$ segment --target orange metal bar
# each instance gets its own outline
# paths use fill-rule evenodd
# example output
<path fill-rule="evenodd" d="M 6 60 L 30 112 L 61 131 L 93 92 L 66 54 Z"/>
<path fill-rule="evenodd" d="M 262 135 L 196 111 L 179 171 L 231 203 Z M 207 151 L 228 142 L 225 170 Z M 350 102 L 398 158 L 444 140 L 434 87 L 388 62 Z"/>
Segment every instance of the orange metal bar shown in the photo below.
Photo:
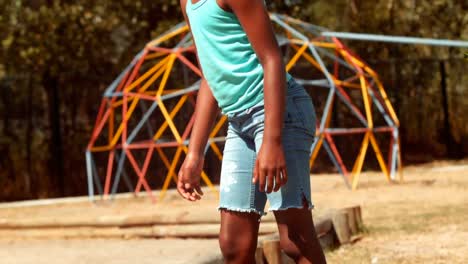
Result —
<path fill-rule="evenodd" d="M 310 164 L 310 165 L 311 170 L 313 166 L 318 155 L 319 151 L 322 146 L 323 140 L 323 135 L 321 135 L 318 139 L 316 146 L 311 155 Z"/>
<path fill-rule="evenodd" d="M 159 156 L 163 162 L 165 166 L 169 171 L 171 166 L 171 165 L 167 157 L 164 153 L 161 148 L 156 148 L 157 151 Z M 175 183 L 177 184 L 177 177 L 176 173 L 172 173 L 171 175 Z"/>
<path fill-rule="evenodd" d="M 168 173 L 165 180 L 162 188 L 160 192 L 160 196 L 159 197 L 161 201 L 164 199 L 166 192 L 169 186 L 170 181 L 172 177 L 171 176 L 173 175 L 176 168 L 176 166 L 179 161 L 180 157 L 182 153 L 182 147 L 178 147 L 177 149 L 171 165 Z"/>
<path fill-rule="evenodd" d="M 308 43 L 305 43 L 296 53 L 286 66 L 286 71 L 288 71 L 288 73 L 293 66 L 294 66 L 297 61 L 305 51 L 308 47 Z"/>
<path fill-rule="evenodd" d="M 180 28 L 176 30 L 158 38 L 150 42 L 146 45 L 146 47 L 150 47 L 157 46 L 161 43 L 177 35 L 188 31 L 189 29 L 187 25 L 185 26 Z"/>
<path fill-rule="evenodd" d="M 144 81 L 151 76 L 156 72 L 160 70 L 167 62 L 169 58 L 165 58 L 160 61 L 136 80 L 130 84 L 129 83 L 125 89 L 127 92 L 132 90 L 136 87 L 138 86 Z"/>
<path fill-rule="evenodd" d="M 157 96 L 157 99 L 159 107 L 169 126 L 177 142 L 181 144 L 182 142 L 181 137 L 175 125 L 172 121 L 168 112 L 162 101 L 160 96 Z"/>
<path fill-rule="evenodd" d="M 370 133 L 370 141 L 373 148 L 375 152 L 377 159 L 382 171 L 386 177 L 389 182 L 391 181 L 390 175 L 386 165 L 379 147 L 373 134 L 374 133 Z"/>
<path fill-rule="evenodd" d="M 353 190 L 357 189 L 358 184 L 359 182 L 360 174 L 366 154 L 368 146 L 369 140 L 369 133 L 371 132 L 369 132 L 365 134 L 364 139 L 361 146 L 360 152 L 353 168 L 352 177 L 352 188 Z"/>
<path fill-rule="evenodd" d="M 362 97 L 363 97 L 366 114 L 368 126 L 369 128 L 373 128 L 373 121 L 371 109 L 371 103 L 369 99 L 369 93 L 368 95 L 367 85 L 365 80 L 363 76 L 361 75 L 360 77 Z"/>
<path fill-rule="evenodd" d="M 187 95 L 183 95 L 176 105 L 169 115 L 169 116 L 171 119 L 171 121 L 182 107 L 186 101 L 188 97 Z M 164 132 L 168 126 L 168 124 L 167 119 L 160 127 L 153 137 L 153 140 L 158 140 L 160 137 Z"/>
<path fill-rule="evenodd" d="M 169 54 L 169 60 L 167 65 L 166 70 L 163 76 L 158 89 L 157 95 L 161 95 L 163 91 L 166 86 L 167 81 L 170 73 L 172 69 L 175 59 L 177 58 L 175 54 L 171 54 L 170 56 Z"/>

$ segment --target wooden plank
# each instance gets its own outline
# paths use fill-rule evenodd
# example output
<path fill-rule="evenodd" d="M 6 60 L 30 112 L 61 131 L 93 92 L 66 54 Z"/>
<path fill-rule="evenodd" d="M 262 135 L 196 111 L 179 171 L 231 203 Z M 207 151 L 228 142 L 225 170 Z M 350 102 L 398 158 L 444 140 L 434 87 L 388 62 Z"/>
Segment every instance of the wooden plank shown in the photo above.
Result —
<path fill-rule="evenodd" d="M 340 243 L 341 244 L 345 244 L 350 242 L 351 236 L 351 232 L 349 227 L 348 216 L 347 212 L 343 211 L 337 211 L 333 216 L 332 220 L 333 222 L 333 226 L 337 236 Z"/>

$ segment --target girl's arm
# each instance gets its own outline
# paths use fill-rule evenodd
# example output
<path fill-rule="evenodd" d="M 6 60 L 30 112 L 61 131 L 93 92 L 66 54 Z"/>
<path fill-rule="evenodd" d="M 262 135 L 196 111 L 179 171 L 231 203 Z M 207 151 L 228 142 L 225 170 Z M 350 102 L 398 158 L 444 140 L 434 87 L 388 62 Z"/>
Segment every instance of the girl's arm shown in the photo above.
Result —
<path fill-rule="evenodd" d="M 207 83 L 202 74 L 200 88 L 197 97 L 194 116 L 195 119 L 191 134 L 188 153 L 182 165 L 178 175 L 178 181 L 177 188 L 180 194 L 186 199 L 192 201 L 199 200 L 203 194 L 200 187 L 200 175 L 203 167 L 204 159 L 204 150 L 208 141 L 209 134 L 214 124 L 219 108 L 215 99 Z M 181 0 L 180 3 L 186 22 L 190 26 L 187 18 L 185 12 L 186 1 L 192 1 L 190 0 Z"/>
<path fill-rule="evenodd" d="M 266 190 L 269 194 L 273 189 L 273 179 L 275 179 L 275 191 L 285 184 L 287 179 L 286 165 L 282 143 L 282 138 L 283 118 L 285 107 L 285 97 L 286 75 L 281 52 L 275 37 L 269 17 L 268 13 L 265 8 L 263 0 L 224 0 L 225 6 L 221 6 L 229 9 L 236 15 L 248 37 L 251 44 L 264 70 L 264 91 L 265 113 L 265 124 L 263 141 L 262 146 L 257 157 L 256 167 L 254 173 L 254 182 L 259 181 L 260 191 L 264 191 L 266 185 Z"/>

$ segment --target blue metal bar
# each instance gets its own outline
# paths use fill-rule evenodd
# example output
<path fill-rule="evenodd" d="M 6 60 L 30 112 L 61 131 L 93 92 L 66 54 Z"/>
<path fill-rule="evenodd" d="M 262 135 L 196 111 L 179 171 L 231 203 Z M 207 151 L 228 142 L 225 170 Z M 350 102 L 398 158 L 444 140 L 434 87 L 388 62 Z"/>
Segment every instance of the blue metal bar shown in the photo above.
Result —
<path fill-rule="evenodd" d="M 319 52 L 327 57 L 328 57 L 339 62 L 340 65 L 345 67 L 350 70 L 356 73 L 357 73 L 356 69 L 348 64 L 348 63 L 339 57 L 338 57 L 334 54 L 330 52 L 326 49 L 321 47 L 317 47 L 317 49 Z"/>
<path fill-rule="evenodd" d="M 137 135 L 147 121 L 150 117 L 154 111 L 158 106 L 158 102 L 156 100 L 146 112 L 135 128 L 134 128 L 130 134 L 127 139 L 127 143 L 131 143 Z"/>
<path fill-rule="evenodd" d="M 151 124 L 150 122 L 145 122 L 147 129 L 148 135 L 150 138 L 152 137 L 154 133 L 154 129 Z M 146 106 L 145 101 L 139 101 L 139 103 L 142 113 L 145 114 L 147 113 L 148 109 Z"/>
<path fill-rule="evenodd" d="M 364 129 L 362 128 L 327 128 L 323 131 L 325 132 L 329 132 L 331 133 L 335 132 L 340 133 L 347 132 L 360 129 Z M 380 129 L 385 128 L 389 128 L 387 127 L 375 127 L 371 130 L 375 132 L 376 132 Z"/>
<path fill-rule="evenodd" d="M 91 159 L 91 155 L 90 151 L 86 151 L 85 155 L 86 159 L 86 168 L 87 174 L 88 192 L 88 196 L 90 200 L 90 201 L 94 201 L 94 190 L 92 170 Z"/>
<path fill-rule="evenodd" d="M 132 61 L 122 72 L 111 84 L 106 90 L 104 94 L 104 97 L 110 97 L 124 77 L 130 70 L 131 68 L 135 66 L 138 60 L 140 59 L 144 52 L 144 50 L 141 50 L 134 58 Z"/>
<path fill-rule="evenodd" d="M 385 120 L 388 125 L 393 127 L 395 125 L 393 121 L 389 116 L 380 102 L 377 98 L 373 91 L 370 87 L 368 87 L 368 91 L 372 98 L 374 103 L 379 111 L 383 116 Z"/>
<path fill-rule="evenodd" d="M 90 154 L 93 173 L 93 179 L 94 183 L 96 186 L 100 195 L 104 194 L 103 193 L 103 190 L 101 182 L 99 180 L 99 175 L 96 166 L 95 162 L 91 154 Z"/>
<path fill-rule="evenodd" d="M 391 174 L 391 179 L 396 180 L 396 171 L 397 161 L 399 158 L 399 152 L 400 152 L 398 144 L 399 132 L 398 130 L 394 130 L 394 132 L 392 135 L 394 140 L 393 142 L 392 153 L 393 151 L 392 156 Z"/>
<path fill-rule="evenodd" d="M 324 147 L 332 162 L 338 170 L 344 181 L 346 186 L 349 188 L 347 189 L 351 189 L 351 186 L 349 182 L 341 168 L 338 163 L 326 140 L 324 139 L 322 144 L 323 144 Z"/>
<path fill-rule="evenodd" d="M 451 40 L 443 39 L 423 38 L 400 36 L 391 36 L 371 34 L 352 33 L 344 32 L 329 32 L 321 32 L 322 36 L 333 37 L 344 39 L 350 39 L 368 41 L 382 42 L 386 42 L 404 44 L 416 44 L 438 46 L 444 46 L 461 47 L 468 48 L 468 41 Z"/>
<path fill-rule="evenodd" d="M 328 29 L 327 28 L 315 25 L 302 21 L 292 18 L 286 15 L 276 14 L 282 19 L 302 26 L 303 28 L 311 33 L 319 35 L 320 33 L 324 31 L 328 31 Z"/>
<path fill-rule="evenodd" d="M 111 199 L 113 199 L 114 198 L 117 191 L 118 185 L 119 185 L 121 176 L 123 176 L 126 184 L 129 190 L 129 192 L 133 192 L 134 190 L 133 186 L 128 178 L 128 176 L 123 168 L 126 157 L 124 150 L 122 150 L 122 154 L 119 158 L 119 155 L 117 151 L 115 153 L 115 160 L 119 162 L 118 163 L 117 170 L 116 169 L 115 177 L 111 192 Z"/>
<path fill-rule="evenodd" d="M 313 45 L 309 43 L 308 47 L 312 54 L 312 55 L 323 70 L 323 73 L 329 82 L 330 86 L 330 92 L 327 99 L 325 106 L 324 115 L 321 122 L 320 131 L 324 129 L 328 114 L 328 111 L 331 106 L 332 101 L 334 92 L 336 88 L 335 87 L 332 79 L 328 71 L 323 62 L 319 56 Z M 309 42 L 308 38 L 290 26 L 279 19 L 276 15 L 271 15 L 271 19 L 280 25 L 288 30 L 294 35 L 305 42 Z"/>

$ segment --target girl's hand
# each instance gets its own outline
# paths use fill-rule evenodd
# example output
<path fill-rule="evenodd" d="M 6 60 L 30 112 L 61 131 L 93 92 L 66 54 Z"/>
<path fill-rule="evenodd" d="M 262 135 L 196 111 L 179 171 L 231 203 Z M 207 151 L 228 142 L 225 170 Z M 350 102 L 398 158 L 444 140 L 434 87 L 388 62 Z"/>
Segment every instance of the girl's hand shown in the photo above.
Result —
<path fill-rule="evenodd" d="M 273 191 L 275 192 L 279 190 L 281 186 L 285 185 L 287 181 L 287 174 L 285 156 L 283 147 L 281 143 L 276 143 L 264 142 L 261 147 L 256 160 L 254 171 L 253 183 L 255 184 L 259 181 L 259 188 L 261 192 L 265 192 L 270 193 Z"/>
<path fill-rule="evenodd" d="M 185 159 L 183 163 L 179 172 L 178 177 L 177 189 L 180 195 L 184 198 L 190 201 L 195 201 L 200 200 L 203 193 L 200 186 L 200 174 L 201 174 L 204 162 L 204 159 L 203 155 L 195 155 L 189 153 Z"/>

